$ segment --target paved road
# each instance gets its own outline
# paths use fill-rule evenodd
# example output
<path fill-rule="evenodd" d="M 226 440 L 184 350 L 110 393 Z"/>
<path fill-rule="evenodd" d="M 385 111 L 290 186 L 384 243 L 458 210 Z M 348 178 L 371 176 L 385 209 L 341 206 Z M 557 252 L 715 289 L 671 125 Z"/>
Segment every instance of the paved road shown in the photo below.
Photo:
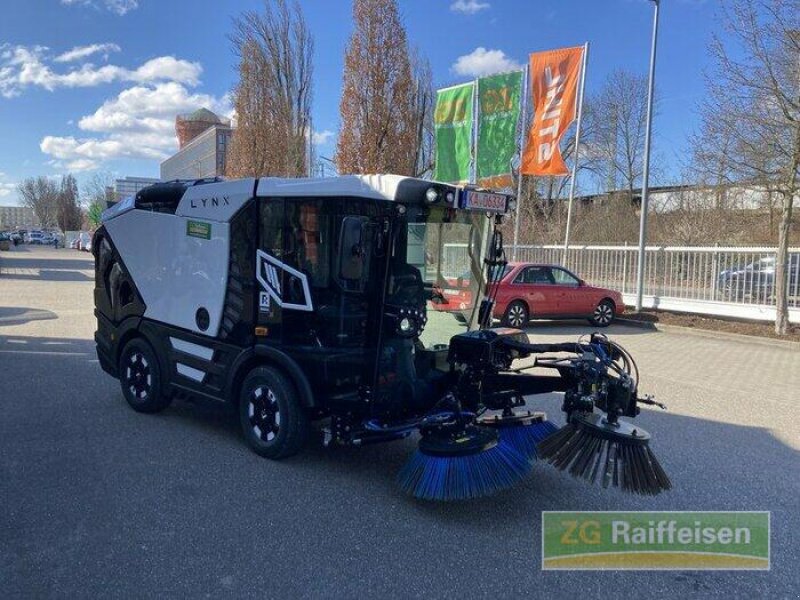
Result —
<path fill-rule="evenodd" d="M 301 456 L 279 463 L 259 459 L 243 446 L 231 411 L 180 402 L 158 416 L 139 415 L 127 408 L 115 381 L 101 372 L 94 355 L 90 259 L 74 250 L 24 249 L 0 254 L 0 597 L 142 597 L 146 596 L 283 597 L 378 597 L 401 596 L 603 598 L 796 598 L 800 585 L 797 533 L 800 529 L 800 421 L 800 352 L 790 349 L 614 327 L 609 331 L 639 359 L 644 387 L 669 405 L 670 412 L 647 411 L 638 420 L 655 434 L 654 447 L 672 477 L 675 490 L 651 500 L 590 488 L 543 465 L 523 485 L 486 500 L 454 505 L 429 505 L 404 497 L 394 488 L 393 477 L 414 445 L 412 440 L 355 450 L 325 450 L 316 444 Z M 726 572 L 541 572 L 540 567 L 540 511 L 565 509 L 772 510 L 772 569 L 770 573 Z M 529 332 L 537 339 L 570 339 L 587 330 L 580 323 L 565 326 L 535 325 Z M 560 422 L 557 398 L 540 403 Z"/>

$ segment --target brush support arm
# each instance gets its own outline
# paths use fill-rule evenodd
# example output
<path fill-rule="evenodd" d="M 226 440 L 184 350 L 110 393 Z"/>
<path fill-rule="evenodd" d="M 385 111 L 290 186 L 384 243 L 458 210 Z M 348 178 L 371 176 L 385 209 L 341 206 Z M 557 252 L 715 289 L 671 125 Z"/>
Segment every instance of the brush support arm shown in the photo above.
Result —
<path fill-rule="evenodd" d="M 448 359 L 459 372 L 458 395 L 473 411 L 481 408 L 502 409 L 523 405 L 525 396 L 557 392 L 565 393 L 562 408 L 569 418 L 575 413 L 591 413 L 596 408 L 606 413 L 609 422 L 615 423 L 620 416 L 635 417 L 639 413 L 637 388 L 638 370 L 630 354 L 622 347 L 598 333 L 588 337 L 588 341 L 532 344 L 523 331 L 513 329 L 497 328 L 460 334 L 452 339 Z M 525 373 L 510 370 L 514 360 L 536 356 L 535 367 L 552 369 L 558 376 Z M 650 397 L 640 400 L 646 404 L 657 404 Z"/>

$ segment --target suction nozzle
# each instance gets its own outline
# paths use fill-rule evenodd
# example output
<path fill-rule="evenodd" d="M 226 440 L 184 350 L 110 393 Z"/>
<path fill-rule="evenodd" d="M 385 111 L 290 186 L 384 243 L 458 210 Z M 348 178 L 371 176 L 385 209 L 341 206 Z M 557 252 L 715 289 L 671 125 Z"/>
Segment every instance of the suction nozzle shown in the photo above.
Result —
<path fill-rule="evenodd" d="M 538 450 L 540 457 L 557 468 L 593 483 L 602 482 L 603 487 L 615 486 L 631 494 L 654 495 L 671 488 L 671 482 L 649 446 L 651 437 L 648 432 L 625 421 L 610 422 L 603 413 L 582 413 L 573 416 L 569 423 L 539 443 Z"/>

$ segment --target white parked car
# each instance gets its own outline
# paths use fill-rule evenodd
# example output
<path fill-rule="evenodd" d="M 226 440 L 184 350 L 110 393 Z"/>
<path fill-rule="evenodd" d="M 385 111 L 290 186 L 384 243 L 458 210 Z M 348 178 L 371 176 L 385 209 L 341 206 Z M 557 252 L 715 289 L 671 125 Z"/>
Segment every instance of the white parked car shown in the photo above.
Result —
<path fill-rule="evenodd" d="M 91 241 L 92 237 L 90 233 L 86 232 L 81 232 L 78 237 L 78 249 L 85 251 L 91 251 Z"/>

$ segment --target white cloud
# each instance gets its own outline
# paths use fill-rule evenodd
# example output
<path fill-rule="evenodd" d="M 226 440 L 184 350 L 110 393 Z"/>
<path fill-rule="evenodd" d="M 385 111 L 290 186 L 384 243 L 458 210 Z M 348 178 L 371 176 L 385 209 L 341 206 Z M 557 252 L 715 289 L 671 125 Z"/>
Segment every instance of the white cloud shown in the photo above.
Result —
<path fill-rule="evenodd" d="M 63 5 L 72 5 L 93 7 L 97 9 L 104 8 L 118 15 L 122 16 L 131 10 L 135 10 L 138 6 L 138 0 L 60 0 Z"/>
<path fill-rule="evenodd" d="M 102 54 L 106 60 L 111 52 L 118 52 L 122 49 L 116 44 L 112 43 L 103 43 L 101 44 L 94 44 L 83 46 L 77 46 L 68 51 L 57 56 L 53 61 L 62 63 L 67 62 L 71 62 L 84 59 L 94 54 Z"/>
<path fill-rule="evenodd" d="M 334 132 L 327 130 L 321 131 L 314 131 L 312 135 L 312 141 L 314 145 L 324 145 L 330 142 L 334 136 Z"/>
<path fill-rule="evenodd" d="M 521 64 L 506 56 L 502 50 L 487 49 L 479 47 L 469 54 L 458 57 L 458 58 L 451 68 L 457 75 L 476 77 L 484 76 L 496 73 L 518 70 L 522 68 Z"/>
<path fill-rule="evenodd" d="M 116 81 L 147 83 L 162 81 L 175 81 L 192 86 L 198 85 L 202 68 L 199 63 L 168 56 L 157 57 L 147 61 L 134 70 L 112 64 L 97 67 L 91 63 L 84 63 L 65 72 L 56 72 L 48 65 L 47 48 L 42 46 L 11 46 L 7 44 L 0 47 L 0 95 L 8 98 L 20 95 L 24 89 L 32 86 L 41 87 L 50 91 L 63 87 L 91 87 Z M 67 55 L 82 48 L 76 48 L 56 58 Z"/>
<path fill-rule="evenodd" d="M 129 80 L 139 82 L 162 81 L 167 80 L 180 82 L 192 86 L 199 84 L 199 77 L 202 71 L 200 64 L 196 62 L 191 62 L 181 59 L 177 59 L 171 56 L 162 56 L 148 61 L 129 74 Z"/>
<path fill-rule="evenodd" d="M 478 0 L 457 0 L 450 5 L 450 11 L 459 12 L 466 14 L 474 14 L 482 10 L 490 8 L 490 4 L 487 2 L 481 2 Z"/>
<path fill-rule="evenodd" d="M 191 112 L 200 107 L 206 107 L 222 115 L 231 108 L 227 95 L 219 99 L 211 95 L 191 92 L 182 84 L 175 82 L 167 82 L 153 85 L 138 85 L 124 90 L 115 97 L 104 102 L 94 113 L 82 117 L 78 122 L 78 127 L 83 131 L 102 135 L 72 136 L 45 136 L 40 143 L 40 151 L 52 157 L 54 166 L 75 171 L 96 169 L 102 162 L 122 158 L 162 160 L 174 152 L 177 146 L 174 130 L 175 116 L 182 113 Z"/>
<path fill-rule="evenodd" d="M 16 191 L 17 185 L 16 183 L 4 182 L 0 182 L 0 197 L 8 196 Z"/>

